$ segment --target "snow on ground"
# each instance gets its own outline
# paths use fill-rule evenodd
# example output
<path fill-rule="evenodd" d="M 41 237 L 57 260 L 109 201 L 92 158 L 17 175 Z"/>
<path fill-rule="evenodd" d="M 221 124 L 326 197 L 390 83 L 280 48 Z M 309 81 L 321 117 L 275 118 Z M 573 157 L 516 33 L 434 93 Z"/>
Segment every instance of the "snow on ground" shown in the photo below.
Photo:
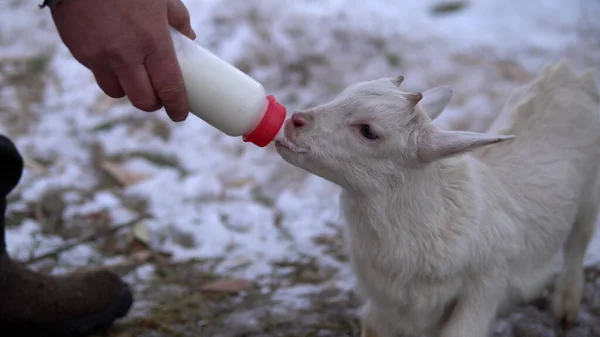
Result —
<path fill-rule="evenodd" d="M 46 10 L 38 10 L 36 0 L 13 1 L 0 14 L 0 131 L 12 136 L 27 158 L 42 164 L 43 170 L 27 169 L 9 210 L 21 213 L 48 196 L 58 195 L 64 204 L 62 219 L 68 224 L 76 223 L 82 216 L 105 210 L 113 226 L 133 219 L 140 211 L 129 201 L 144 200 L 151 219 L 146 222 L 152 248 L 172 253 L 175 260 L 224 257 L 220 270 L 248 277 L 271 274 L 271 262 L 305 255 L 318 257 L 320 263 L 336 265 L 342 270 L 332 282 L 348 286 L 348 267 L 329 255 L 315 241 L 315 236 L 336 235 L 340 223 L 337 197 L 338 187 L 285 164 L 270 147 L 262 149 L 224 135 L 191 115 L 185 123 L 171 123 L 162 111 L 148 115 L 129 106 L 126 102 L 107 99 L 94 82 L 92 74 L 74 60 L 58 38 Z M 456 93 L 442 121 L 446 126 L 482 131 L 512 90 L 535 74 L 547 62 L 567 55 L 581 68 L 599 60 L 597 41 L 583 40 L 579 26 L 585 6 L 597 4 L 597 0 L 526 2 L 519 0 L 471 0 L 454 12 L 435 14 L 434 7 L 442 2 L 433 0 L 391 1 L 296 0 L 292 1 L 186 0 L 200 43 L 256 78 L 291 111 L 326 101 L 350 83 L 403 73 L 407 89 L 422 90 L 437 84 L 451 84 Z M 64 244 L 63 237 L 41 235 L 40 219 L 32 217 L 7 231 L 9 252 L 21 259 Z M 106 186 L 95 163 L 98 147 L 105 156 L 130 172 L 149 174 L 146 179 L 126 187 Z M 30 100 L 23 100 L 18 85 L 5 85 L 19 60 L 32 60 L 25 66 L 47 61 L 46 72 L 37 75 L 45 84 L 35 97 L 36 86 L 27 87 Z M 85 245 L 67 252 L 64 257 L 77 266 L 101 259 L 98 251 Z M 596 237 L 586 262 L 600 262 L 600 236 Z"/>

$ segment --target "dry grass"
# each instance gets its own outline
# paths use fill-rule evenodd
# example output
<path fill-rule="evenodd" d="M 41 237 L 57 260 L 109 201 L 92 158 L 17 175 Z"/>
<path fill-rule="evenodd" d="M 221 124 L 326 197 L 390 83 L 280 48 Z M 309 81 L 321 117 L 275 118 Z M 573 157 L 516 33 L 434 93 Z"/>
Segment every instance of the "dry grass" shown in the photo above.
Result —
<path fill-rule="evenodd" d="M 358 303 L 352 294 L 333 288 L 326 288 L 306 296 L 307 307 L 295 308 L 278 300 L 275 294 L 283 288 L 309 284 L 316 284 L 327 281 L 328 274 L 319 272 L 314 260 L 307 260 L 301 263 L 282 261 L 279 265 L 290 272 L 268 280 L 255 280 L 238 292 L 209 292 L 202 290 L 205 285 L 214 281 L 227 280 L 227 276 L 214 273 L 215 261 L 203 260 L 193 260 L 181 263 L 155 263 L 156 271 L 149 281 L 136 285 L 141 289 L 136 295 L 146 302 L 146 314 L 128 319 L 118 324 L 101 336 L 115 337 L 120 336 L 225 336 L 229 337 L 272 336 L 300 337 L 311 336 L 355 336 L 358 332 L 358 324 L 353 312 Z"/>

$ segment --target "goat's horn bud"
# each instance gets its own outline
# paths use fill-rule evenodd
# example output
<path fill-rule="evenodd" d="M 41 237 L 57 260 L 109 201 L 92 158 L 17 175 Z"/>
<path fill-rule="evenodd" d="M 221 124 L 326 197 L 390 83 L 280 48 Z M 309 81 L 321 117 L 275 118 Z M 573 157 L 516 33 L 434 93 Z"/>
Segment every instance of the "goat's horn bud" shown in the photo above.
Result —
<path fill-rule="evenodd" d="M 408 96 L 408 100 L 411 102 L 412 106 L 416 106 L 416 105 L 423 97 L 424 96 L 420 93 L 414 93 L 416 94 L 411 94 Z"/>
<path fill-rule="evenodd" d="M 398 76 L 393 79 L 393 83 L 397 86 L 399 87 L 403 82 L 404 81 L 404 77 L 400 75 L 401 76 Z"/>

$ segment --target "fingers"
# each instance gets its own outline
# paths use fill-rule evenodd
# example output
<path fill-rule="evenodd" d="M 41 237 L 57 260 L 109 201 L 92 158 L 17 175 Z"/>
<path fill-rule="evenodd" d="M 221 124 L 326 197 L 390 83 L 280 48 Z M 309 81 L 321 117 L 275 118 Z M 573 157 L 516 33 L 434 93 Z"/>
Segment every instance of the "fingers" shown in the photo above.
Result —
<path fill-rule="evenodd" d="M 99 86 L 104 92 L 107 96 L 114 98 L 120 98 L 125 96 L 125 93 L 121 85 L 117 76 L 112 70 L 108 69 L 92 69 L 95 79 Z"/>
<path fill-rule="evenodd" d="M 155 94 L 154 89 L 149 78 L 145 67 L 141 64 L 134 64 L 117 68 L 116 73 L 121 86 L 132 104 L 139 109 L 148 112 L 152 112 L 161 108 L 161 104 Z"/>
<path fill-rule="evenodd" d="M 181 0 L 167 0 L 167 12 L 169 25 L 188 37 L 193 40 L 197 37 L 194 31 L 191 26 L 189 13 L 186 7 Z"/>
<path fill-rule="evenodd" d="M 183 78 L 176 56 L 169 31 L 166 28 L 156 33 L 163 35 L 158 37 L 158 41 L 168 41 L 168 43 L 164 43 L 147 56 L 145 62 L 145 67 L 148 73 L 150 80 L 159 100 L 164 106 L 167 113 L 172 120 L 178 122 L 185 120 L 190 110 Z"/>

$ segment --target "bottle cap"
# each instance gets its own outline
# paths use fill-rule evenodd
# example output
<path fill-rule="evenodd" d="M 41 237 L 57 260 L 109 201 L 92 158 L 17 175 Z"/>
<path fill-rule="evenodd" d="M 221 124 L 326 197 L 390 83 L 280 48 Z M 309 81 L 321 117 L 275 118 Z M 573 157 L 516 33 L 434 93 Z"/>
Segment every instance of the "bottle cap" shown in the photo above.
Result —
<path fill-rule="evenodd" d="M 269 95 L 267 98 L 269 102 L 266 110 L 261 120 L 255 129 L 249 133 L 243 136 L 243 142 L 250 142 L 260 147 L 264 147 L 270 143 L 276 136 L 284 123 L 286 116 L 286 108 L 277 101 L 273 95 Z"/>

